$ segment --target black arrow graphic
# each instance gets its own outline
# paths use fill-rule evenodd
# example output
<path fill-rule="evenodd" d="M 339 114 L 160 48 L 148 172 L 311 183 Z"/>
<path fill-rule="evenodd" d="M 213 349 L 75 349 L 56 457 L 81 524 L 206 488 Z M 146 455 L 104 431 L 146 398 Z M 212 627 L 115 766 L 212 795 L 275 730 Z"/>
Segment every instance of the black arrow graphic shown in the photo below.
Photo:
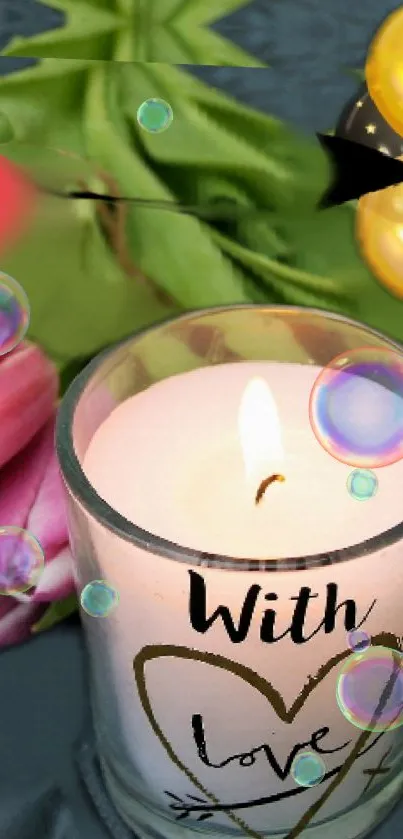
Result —
<path fill-rule="evenodd" d="M 332 165 L 334 173 L 333 181 L 319 203 L 319 209 L 324 209 L 359 198 L 366 194 L 394 186 L 403 182 L 403 162 L 388 156 L 377 150 L 341 137 L 317 134 L 317 136 Z"/>

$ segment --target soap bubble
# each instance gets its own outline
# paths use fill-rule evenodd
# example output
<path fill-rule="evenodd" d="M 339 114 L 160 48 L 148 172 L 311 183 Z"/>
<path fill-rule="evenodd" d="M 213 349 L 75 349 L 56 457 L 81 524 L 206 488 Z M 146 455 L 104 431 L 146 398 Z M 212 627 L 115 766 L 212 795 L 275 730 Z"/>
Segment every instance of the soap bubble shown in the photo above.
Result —
<path fill-rule="evenodd" d="M 28 299 L 22 287 L 13 279 L 0 271 L 0 356 L 9 352 L 17 346 L 23 338 L 28 328 L 29 322 L 30 309 Z"/>
<path fill-rule="evenodd" d="M 339 674 L 336 692 L 337 702 L 342 713 L 351 724 L 360 729 L 381 732 L 392 730 L 403 725 L 403 658 L 401 653 L 382 646 L 370 646 L 366 651 L 352 654 L 346 661 Z"/>
<path fill-rule="evenodd" d="M 374 472 L 370 470 L 356 469 L 351 472 L 347 480 L 347 488 L 351 496 L 357 500 L 367 500 L 371 498 L 376 494 L 378 487 L 378 479 Z"/>
<path fill-rule="evenodd" d="M 310 396 L 309 413 L 312 430 L 322 447 L 336 459 L 350 465 L 369 469 L 389 465 L 403 458 L 403 356 L 394 351 L 372 347 L 362 347 L 337 356 L 319 375 L 315 382 Z"/>
<path fill-rule="evenodd" d="M 106 617 L 112 612 L 119 602 L 119 596 L 117 591 L 109 584 L 104 580 L 94 580 L 86 585 L 81 592 L 80 599 L 81 605 L 84 611 L 92 617 Z"/>
<path fill-rule="evenodd" d="M 350 649 L 356 652 L 361 652 L 368 648 L 371 644 L 371 640 L 369 636 L 365 631 L 357 630 L 351 630 L 348 635 L 348 642 Z"/>
<path fill-rule="evenodd" d="M 137 120 L 141 128 L 150 133 L 160 133 L 166 130 L 173 120 L 173 112 L 171 106 L 164 100 L 156 98 L 152 98 L 144 101 L 137 110 Z"/>
<path fill-rule="evenodd" d="M 0 595 L 12 595 L 25 592 L 36 586 L 42 573 L 44 565 L 44 552 L 39 542 L 30 532 L 22 528 L 13 526 L 0 527 Z"/>
<path fill-rule="evenodd" d="M 294 759 L 291 768 L 291 774 L 296 783 L 301 786 L 308 787 L 312 787 L 318 785 L 323 779 L 326 772 L 326 768 L 323 760 L 319 755 L 311 751 L 305 751 L 297 755 Z"/>

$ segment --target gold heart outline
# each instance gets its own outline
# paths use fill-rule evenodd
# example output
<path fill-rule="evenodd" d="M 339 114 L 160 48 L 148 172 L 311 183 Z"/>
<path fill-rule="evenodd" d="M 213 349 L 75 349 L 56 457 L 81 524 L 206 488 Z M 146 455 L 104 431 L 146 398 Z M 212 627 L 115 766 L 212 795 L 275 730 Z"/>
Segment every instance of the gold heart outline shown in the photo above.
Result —
<path fill-rule="evenodd" d="M 134 676 L 141 705 L 154 732 L 172 762 L 185 774 L 192 784 L 216 806 L 220 806 L 220 802 L 179 759 L 172 746 L 160 727 L 155 717 L 146 686 L 145 667 L 148 662 L 161 658 L 170 658 L 195 661 L 216 667 L 238 677 L 260 693 L 270 704 L 280 720 L 288 725 L 292 723 L 311 694 L 333 669 L 352 654 L 351 648 L 334 656 L 321 666 L 314 677 L 310 676 L 299 694 L 288 709 L 281 694 L 273 685 L 250 668 L 221 655 L 204 652 L 183 646 L 160 645 L 147 645 L 142 648 L 133 661 Z M 361 733 L 342 768 L 320 798 L 305 812 L 284 839 L 296 839 L 307 826 L 347 775 L 365 745 L 374 732 L 369 728 Z M 402 652 L 401 640 L 391 633 L 384 632 L 372 637 L 371 643 L 376 646 L 386 647 L 392 651 Z M 264 839 L 263 835 L 256 832 L 234 813 L 227 812 L 228 817 L 236 824 L 252 839 Z M 395 664 L 399 665 L 400 659 L 394 659 Z"/>

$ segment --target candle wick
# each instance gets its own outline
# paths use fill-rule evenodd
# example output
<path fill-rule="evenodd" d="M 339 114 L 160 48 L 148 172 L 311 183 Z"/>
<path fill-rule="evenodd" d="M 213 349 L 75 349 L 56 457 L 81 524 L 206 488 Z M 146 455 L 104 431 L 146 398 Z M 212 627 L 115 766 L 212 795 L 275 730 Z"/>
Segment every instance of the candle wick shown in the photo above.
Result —
<path fill-rule="evenodd" d="M 255 504 L 258 505 L 262 499 L 267 489 L 272 483 L 277 482 L 285 482 L 285 477 L 280 474 L 272 474 L 272 475 L 264 479 L 260 484 L 257 491 L 255 498 Z"/>

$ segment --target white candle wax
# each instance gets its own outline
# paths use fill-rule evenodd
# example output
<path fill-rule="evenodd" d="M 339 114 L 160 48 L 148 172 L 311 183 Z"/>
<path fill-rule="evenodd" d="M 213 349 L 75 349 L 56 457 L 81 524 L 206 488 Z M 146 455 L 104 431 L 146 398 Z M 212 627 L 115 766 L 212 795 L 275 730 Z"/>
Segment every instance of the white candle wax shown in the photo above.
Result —
<path fill-rule="evenodd" d="M 169 645 L 211 653 L 252 670 L 278 691 L 289 709 L 307 683 L 327 661 L 348 649 L 343 602 L 349 598 L 356 603 L 357 621 L 371 635 L 388 631 L 400 637 L 402 576 L 399 543 L 349 562 L 301 571 L 259 574 L 199 567 L 158 556 L 119 538 L 93 520 L 87 521 L 95 563 L 79 569 L 82 585 L 94 576 L 104 578 L 119 591 L 119 605 L 107 620 L 86 619 L 96 690 L 95 721 L 107 759 L 132 795 L 121 807 L 136 818 L 148 820 L 139 802 L 144 799 L 173 816 L 166 790 L 185 801 L 189 794 L 212 800 L 227 803 L 280 795 L 276 803 L 215 811 L 209 829 L 231 828 L 253 836 L 292 828 L 323 792 L 323 785 L 294 794 L 297 787 L 288 770 L 281 778 L 262 752 L 250 767 L 233 760 L 221 769 L 216 768 L 228 758 L 268 743 L 279 765 L 284 768 L 292 751 L 325 727 L 328 732 L 322 742 L 327 771 L 342 767 L 360 734 L 345 718 L 336 704 L 337 665 L 333 667 L 292 720 L 282 721 L 263 694 L 229 671 L 171 654 L 146 664 L 145 675 L 153 714 L 178 759 L 175 763 L 153 729 L 133 680 L 133 660 L 148 645 Z M 82 468 L 99 495 L 130 521 L 150 532 L 190 548 L 240 557 L 284 557 L 309 555 L 354 545 L 380 533 L 401 521 L 403 462 L 378 470 L 379 488 L 375 497 L 364 503 L 351 498 L 345 485 L 351 468 L 336 461 L 320 447 L 309 425 L 308 400 L 320 368 L 289 364 L 243 362 L 206 368 L 164 380 L 117 407 L 93 436 Z M 202 576 L 207 596 L 206 617 L 225 604 L 237 626 L 249 587 L 258 585 L 260 590 L 247 635 L 239 643 L 230 638 L 220 617 L 203 634 L 189 622 L 190 570 Z M 399 752 L 402 728 L 378 740 L 356 763 L 316 817 L 320 821 L 356 804 L 369 780 L 365 772 L 377 766 L 389 745 Z M 272 399 L 263 412 L 269 435 L 265 438 L 245 402 L 245 388 L 255 380 L 267 383 Z M 363 834 L 375 817 L 367 803 L 351 823 L 319 827 L 320 839 L 342 835 L 347 839 Z M 296 646 L 288 632 L 300 590 L 305 586 L 312 590 L 304 624 L 306 642 Z M 337 611 L 332 632 L 321 631 L 329 582 L 337 585 Z M 203 717 L 210 766 L 200 758 L 192 729 L 194 713 Z M 258 507 L 254 502 L 257 485 L 267 471 L 283 473 L 286 482 L 271 485 Z M 263 642 L 259 633 L 264 612 L 272 608 L 276 610 L 275 643 Z M 155 829 L 170 839 L 199 815 L 195 813 L 176 825 L 155 821 Z M 255 445 L 247 438 L 246 425 L 251 421 Z M 183 766 L 199 780 L 195 786 Z"/>
<path fill-rule="evenodd" d="M 202 551 L 255 558 L 305 556 L 351 546 L 395 526 L 402 518 L 403 506 L 398 488 L 403 489 L 403 461 L 378 471 L 379 490 L 373 498 L 365 502 L 352 498 L 345 485 L 352 468 L 331 457 L 319 444 L 310 426 L 308 407 L 310 392 L 321 368 L 311 366 L 257 362 L 210 367 L 167 379 L 122 404 L 99 429 L 86 454 L 85 469 L 101 497 L 128 519 L 144 529 L 179 544 Z M 253 395 L 245 412 L 244 434 L 240 434 L 240 411 L 247 386 L 255 377 L 266 382 L 273 399 L 273 409 L 265 403 L 264 394 Z M 259 482 L 272 473 L 284 474 L 285 483 L 272 483 L 259 505 L 254 504 Z M 250 473 L 244 463 L 249 454 Z M 248 434 L 252 450 L 248 452 Z M 382 389 L 374 384 L 374 392 Z"/>

